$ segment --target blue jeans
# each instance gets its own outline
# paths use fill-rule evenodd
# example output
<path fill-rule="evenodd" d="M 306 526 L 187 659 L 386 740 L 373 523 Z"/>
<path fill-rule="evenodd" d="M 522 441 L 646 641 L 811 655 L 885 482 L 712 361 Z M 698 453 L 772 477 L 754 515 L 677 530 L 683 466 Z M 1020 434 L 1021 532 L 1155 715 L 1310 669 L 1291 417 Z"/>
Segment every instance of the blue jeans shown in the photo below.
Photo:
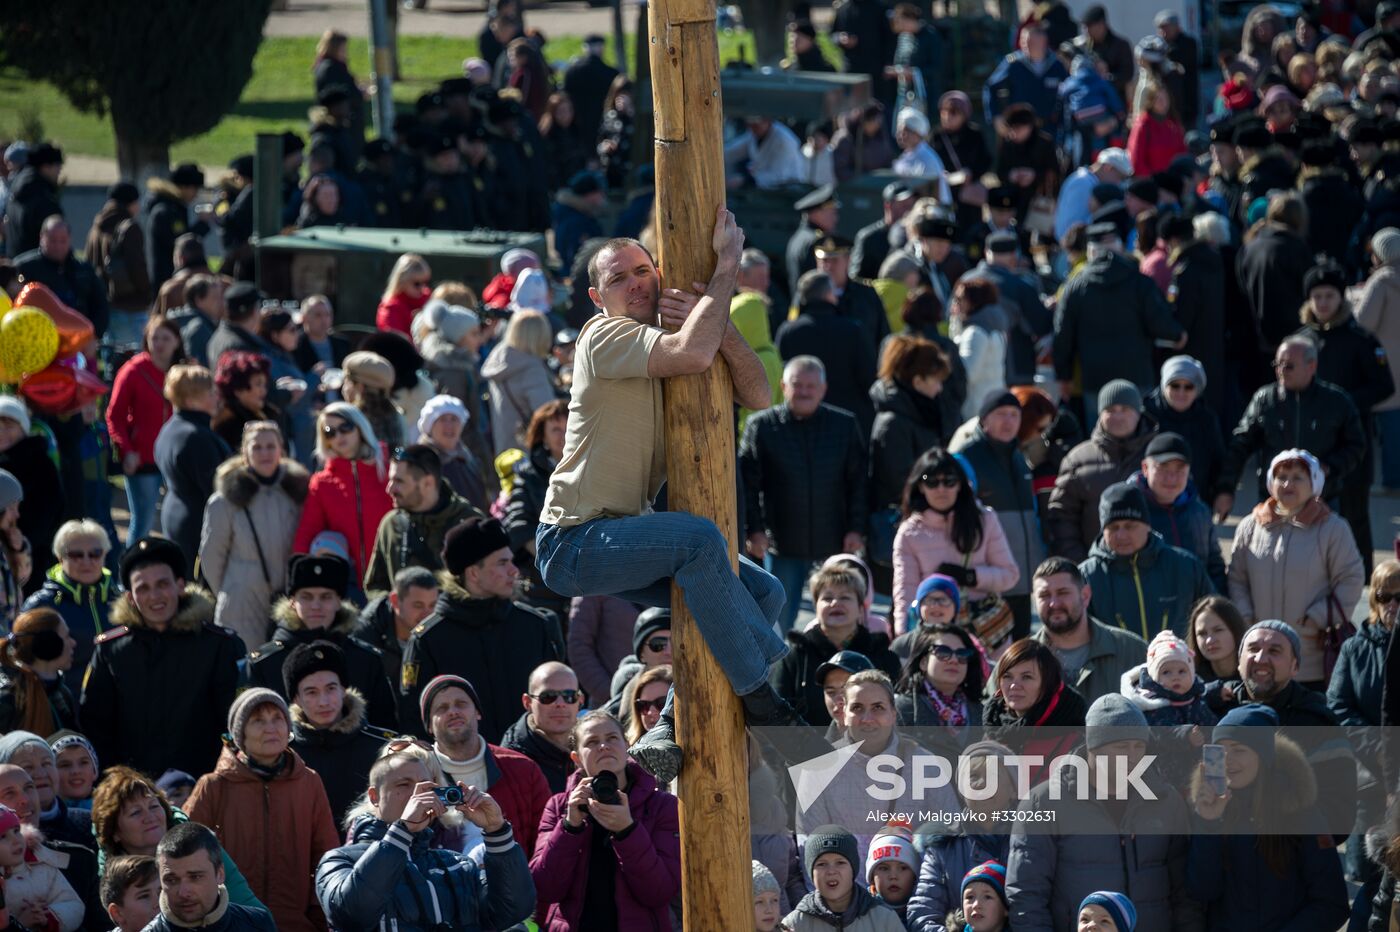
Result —
<path fill-rule="evenodd" d="M 157 471 L 148 473 L 139 473 L 124 477 L 130 517 L 128 527 L 128 545 L 148 535 L 154 525 L 162 477 Z"/>
<path fill-rule="evenodd" d="M 803 588 L 814 562 L 801 558 L 787 557 L 765 553 L 764 568 L 780 582 L 786 595 L 786 602 L 778 620 L 780 631 L 784 633 L 792 629 L 800 608 Z"/>
<path fill-rule="evenodd" d="M 134 346 L 139 349 L 144 339 L 144 328 L 149 319 L 149 313 L 145 311 L 132 312 L 112 309 L 110 313 L 108 329 L 105 337 L 107 342 L 116 347 L 121 348 Z"/>
<path fill-rule="evenodd" d="M 746 695 L 765 685 L 770 667 L 788 651 L 775 626 L 785 601 L 781 583 L 742 555 L 737 576 L 730 568 L 728 544 L 714 523 L 683 512 L 663 512 L 642 517 L 602 518 L 569 528 L 542 523 L 537 527 L 537 566 L 548 589 L 563 596 L 611 595 L 650 606 L 669 607 L 672 578 L 679 584 L 699 631 L 737 694 Z"/>
<path fill-rule="evenodd" d="M 1381 484 L 1389 489 L 1400 489 L 1400 409 L 1377 412 L 1374 414 L 1379 436 L 1379 450 L 1381 461 Z"/>

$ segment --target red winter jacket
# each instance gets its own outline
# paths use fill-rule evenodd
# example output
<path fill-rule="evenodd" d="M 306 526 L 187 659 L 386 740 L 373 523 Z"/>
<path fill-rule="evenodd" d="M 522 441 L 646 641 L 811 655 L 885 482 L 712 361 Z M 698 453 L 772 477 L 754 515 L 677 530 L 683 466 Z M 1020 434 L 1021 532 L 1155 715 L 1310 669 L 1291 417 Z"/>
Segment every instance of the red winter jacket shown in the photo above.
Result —
<path fill-rule="evenodd" d="M 626 792 L 634 825 L 624 837 L 612 840 L 617 862 L 615 885 L 619 932 L 642 932 L 671 927 L 669 906 L 680 887 L 678 801 L 635 763 L 627 763 L 628 788 Z M 579 926 L 584 905 L 592 831 L 600 830 L 588 819 L 577 834 L 564 829 L 568 797 L 584 774 L 577 770 L 569 778 L 565 791 L 550 798 L 540 824 L 537 848 L 530 865 L 540 905 L 548 908 L 542 928 L 550 932 L 574 932 Z"/>
<path fill-rule="evenodd" d="M 352 461 L 336 457 L 330 459 L 325 467 L 310 478 L 307 496 L 293 543 L 293 553 L 308 553 L 313 539 L 320 532 L 330 530 L 344 535 L 348 543 L 350 557 L 355 567 L 357 584 L 363 579 L 380 521 L 394 506 L 386 490 L 386 477 L 380 476 L 373 460 Z"/>
<path fill-rule="evenodd" d="M 417 296 L 400 293 L 387 300 L 379 303 L 376 314 L 376 325 L 380 331 L 396 331 L 406 336 L 410 336 L 410 327 L 417 312 L 427 303 L 431 293 L 425 286 Z"/>
<path fill-rule="evenodd" d="M 506 818 L 511 824 L 514 836 L 528 859 L 534 851 L 541 818 L 551 795 L 547 781 L 537 764 L 520 752 L 488 744 L 485 759 L 488 782 L 487 792 L 496 800 Z"/>
<path fill-rule="evenodd" d="M 139 455 L 141 466 L 155 466 L 154 445 L 161 428 L 172 415 L 174 409 L 162 394 L 166 373 L 156 365 L 147 352 L 143 351 L 133 357 L 117 372 L 106 412 L 107 429 L 120 458 L 133 451 Z"/>
<path fill-rule="evenodd" d="M 1144 178 L 1166 170 L 1177 156 L 1188 153 L 1183 129 L 1180 123 L 1171 119 L 1160 119 L 1149 113 L 1140 113 L 1130 131 L 1127 150 L 1135 177 Z"/>

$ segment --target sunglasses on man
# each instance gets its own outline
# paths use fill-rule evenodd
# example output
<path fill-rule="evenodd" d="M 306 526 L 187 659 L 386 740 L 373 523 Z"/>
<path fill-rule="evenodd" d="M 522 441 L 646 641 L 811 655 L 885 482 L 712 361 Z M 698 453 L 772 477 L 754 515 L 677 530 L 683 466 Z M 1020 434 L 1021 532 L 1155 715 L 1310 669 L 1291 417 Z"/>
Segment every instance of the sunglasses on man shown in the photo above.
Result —
<path fill-rule="evenodd" d="M 538 694 L 526 694 L 544 705 L 551 705 L 560 700 L 569 706 L 578 703 L 581 698 L 581 691 L 573 689 L 563 690 L 545 690 Z"/>

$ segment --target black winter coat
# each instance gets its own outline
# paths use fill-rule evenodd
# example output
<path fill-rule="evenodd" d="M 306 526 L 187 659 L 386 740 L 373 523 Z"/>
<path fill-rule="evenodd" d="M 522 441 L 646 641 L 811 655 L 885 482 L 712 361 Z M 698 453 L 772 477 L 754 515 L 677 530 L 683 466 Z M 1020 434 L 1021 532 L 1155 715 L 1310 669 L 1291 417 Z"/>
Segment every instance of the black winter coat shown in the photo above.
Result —
<path fill-rule="evenodd" d="M 1185 439 L 1191 451 L 1191 475 L 1197 486 L 1207 494 L 1216 488 L 1226 449 L 1225 437 L 1217 414 L 1200 399 L 1184 412 L 1178 412 L 1168 404 L 1159 385 L 1144 397 L 1144 411 L 1158 424 L 1160 431 L 1177 433 Z"/>
<path fill-rule="evenodd" d="M 23 438 L 8 450 L 0 454 L 0 468 L 9 471 L 19 482 L 24 493 L 19 509 L 18 528 L 30 543 L 34 568 L 25 591 L 34 592 L 42 584 L 48 567 L 53 566 L 52 545 L 54 536 L 63 519 L 64 491 L 57 469 L 49 455 L 47 444 L 43 437 L 32 435 Z M 75 489 L 70 492 L 76 496 L 80 491 Z M 196 545 L 199 532 L 196 528 Z"/>
<path fill-rule="evenodd" d="M 4 214 L 6 255 L 13 258 L 25 252 L 38 248 L 42 224 L 50 215 L 63 215 L 57 187 L 32 166 L 26 166 L 17 173 L 10 187 L 10 197 Z"/>
<path fill-rule="evenodd" d="M 1286 391 L 1278 384 L 1266 385 L 1256 392 L 1232 434 L 1216 491 L 1233 493 L 1245 461 L 1253 453 L 1258 453 L 1260 463 L 1258 479 L 1261 498 L 1265 492 L 1267 466 L 1274 456 L 1285 449 L 1302 448 L 1314 454 L 1326 471 L 1323 499 L 1335 496 L 1348 475 L 1363 459 L 1368 445 L 1360 416 L 1347 393 L 1332 385 L 1315 378 L 1308 388 L 1298 393 Z"/>
<path fill-rule="evenodd" d="M 870 344 L 872 353 L 878 354 L 879 349 L 885 338 L 890 335 L 888 316 L 880 297 L 870 285 L 860 281 L 849 280 L 837 303 L 837 315 L 856 321 L 861 327 L 863 333 Z"/>
<path fill-rule="evenodd" d="M 778 694 L 790 702 L 809 725 L 824 728 L 832 722 L 825 705 L 822 684 L 816 677 L 817 669 L 840 650 L 851 650 L 863 655 L 894 681 L 900 673 L 900 660 L 890 649 L 888 635 L 871 633 L 863 624 L 858 624 L 852 640 L 843 647 L 833 644 L 817 625 L 806 631 L 791 630 L 786 634 L 790 649 L 771 671 L 770 682 Z"/>
<path fill-rule="evenodd" d="M 856 415 L 863 438 L 870 435 L 875 413 L 867 391 L 875 379 L 876 363 L 874 348 L 857 322 L 841 316 L 833 304 L 818 302 L 802 307 L 800 316 L 783 324 L 775 335 L 775 347 L 785 362 L 799 355 L 813 355 L 825 365 L 827 387 L 826 403 Z"/>
<path fill-rule="evenodd" d="M 289 598 L 283 598 L 273 607 L 272 618 L 277 624 L 272 640 L 248 654 L 247 674 L 250 685 L 270 689 L 291 701 L 294 697 L 287 695 L 283 678 L 283 668 L 290 653 L 298 646 L 322 639 L 335 643 L 343 652 L 348 675 L 344 688 L 355 688 L 367 702 L 366 714 L 369 724 L 392 728 L 397 720 L 397 702 L 386 674 L 384 660 L 378 649 L 352 635 L 358 620 L 357 609 L 348 602 L 343 603 L 329 627 L 316 630 L 308 629 L 296 614 Z"/>
<path fill-rule="evenodd" d="M 513 468 L 515 477 L 503 522 L 515 554 L 515 562 L 523 576 L 521 597 L 537 607 L 546 607 L 559 614 L 556 605 L 567 614 L 568 600 L 555 595 L 544 583 L 533 555 L 525 547 L 526 542 L 533 542 L 552 473 L 556 465 L 543 445 L 531 449 L 528 456 L 518 461 Z"/>
<path fill-rule="evenodd" d="M 1260 328 L 1263 344 L 1258 350 L 1263 354 L 1271 354 L 1283 338 L 1297 330 L 1298 312 L 1306 297 L 1303 288 L 1304 275 L 1314 263 L 1314 258 L 1306 242 L 1290 230 L 1276 225 L 1267 224 L 1258 231 L 1254 239 L 1241 248 L 1236 261 L 1236 271 L 1245 297 Z"/>
<path fill-rule="evenodd" d="M 214 489 L 216 468 L 232 455 L 230 448 L 210 427 L 211 417 L 206 413 L 190 410 L 176 412 L 162 427 L 156 439 L 155 458 L 166 488 L 166 495 L 160 508 L 163 534 L 177 543 L 186 554 L 198 553 L 205 506 Z"/>
<path fill-rule="evenodd" d="M 1154 339 L 1176 340 L 1183 332 L 1154 282 L 1139 272 L 1136 263 L 1114 254 L 1088 263 L 1065 286 L 1054 320 L 1053 358 L 1057 379 L 1071 381 L 1077 361 L 1082 371 L 1082 385 L 1086 397 L 1093 397 L 1110 380 L 1121 378 L 1143 387 L 1155 383 Z"/>
<path fill-rule="evenodd" d="M 352 687 L 346 690 L 342 715 L 328 727 L 320 728 L 313 725 L 299 705 L 291 703 L 292 725 L 291 748 L 321 777 L 336 825 L 340 825 L 351 806 L 365 792 L 370 770 L 384 742 L 397 734 L 397 730 L 388 730 L 366 725 L 366 703 L 360 692 Z"/>
<path fill-rule="evenodd" d="M 570 64 L 563 74 L 563 88 L 573 101 L 575 112 L 575 121 L 581 136 L 589 142 L 591 150 L 597 139 L 601 127 L 608 90 L 619 72 L 596 55 L 584 55 Z"/>
<path fill-rule="evenodd" d="M 1318 366 L 1316 378 L 1340 388 L 1348 394 L 1360 415 L 1367 434 L 1371 434 L 1371 412 L 1374 406 L 1390 397 L 1396 390 L 1386 353 L 1376 337 L 1357 323 L 1348 313 L 1342 320 L 1326 328 L 1315 323 L 1303 327 L 1297 333 L 1311 338 L 1318 345 Z"/>
<path fill-rule="evenodd" d="M 53 261 L 35 249 L 15 258 L 15 266 L 27 282 L 38 282 L 49 288 L 61 301 L 80 313 L 91 323 L 98 338 L 105 334 L 110 316 L 106 284 L 98 276 L 92 265 L 78 259 L 71 250 L 62 262 Z"/>
<path fill-rule="evenodd" d="M 371 600 L 360 613 L 359 620 L 352 633 L 354 637 L 379 650 L 391 685 L 396 687 L 399 680 L 403 647 L 398 641 L 393 609 L 389 599 L 389 594 L 385 593 Z M 396 713 L 393 721 L 398 721 Z"/>
<path fill-rule="evenodd" d="M 1301 193 L 1308 215 L 1307 244 L 1313 255 L 1324 254 L 1338 263 L 1345 264 L 1349 259 L 1348 246 L 1365 210 L 1365 201 L 1361 192 L 1341 169 L 1328 167 L 1306 177 L 1301 184 Z"/>
<path fill-rule="evenodd" d="M 79 715 L 104 767 L 124 763 L 148 775 L 174 768 L 196 775 L 211 772 L 219 755 L 228 712 L 237 687 L 244 648 L 235 631 L 213 625 L 214 603 L 203 591 L 187 590 L 180 600 L 179 610 L 163 633 L 149 629 L 129 596 L 120 597 L 111 609 L 111 621 L 118 626 L 99 637 L 84 684 Z"/>
<path fill-rule="evenodd" d="M 534 732 L 528 724 L 529 712 L 522 714 L 506 731 L 501 742 L 501 746 L 520 753 L 534 761 L 544 775 L 552 793 L 561 793 L 565 791 L 568 778 L 575 768 L 568 753 Z"/>
<path fill-rule="evenodd" d="M 480 733 L 488 743 L 497 744 L 513 720 L 532 670 L 543 662 L 562 659 L 557 623 L 542 612 L 516 602 L 493 598 L 475 599 L 448 573 L 440 573 L 442 589 L 434 612 L 413 630 L 404 653 L 399 691 L 400 728 L 427 737 L 419 709 L 419 697 L 424 686 L 439 674 L 450 673 L 462 676 L 472 683 L 481 699 Z"/>
<path fill-rule="evenodd" d="M 775 555 L 819 560 L 842 550 L 842 538 L 847 532 L 865 533 L 868 517 L 865 446 L 853 415 L 823 403 L 810 418 L 796 419 L 787 403 L 752 415 L 747 422 L 740 447 L 739 460 L 745 504 L 745 533 L 767 531 Z"/>
<path fill-rule="evenodd" d="M 909 387 L 888 381 L 878 381 L 870 389 L 870 396 L 878 412 L 871 435 L 869 467 L 871 510 L 877 510 L 899 504 L 905 483 L 913 464 L 921 454 L 932 447 L 944 445 L 957 425 L 956 419 L 946 419 L 936 400 L 926 398 Z"/>
<path fill-rule="evenodd" d="M 1206 386 L 1203 394 L 1206 404 L 1217 413 L 1224 411 L 1224 392 L 1227 381 L 1225 355 L 1225 267 L 1219 251 L 1206 241 L 1193 240 L 1180 247 L 1171 257 L 1172 276 L 1169 297 L 1174 315 L 1187 334 L 1187 343 L 1180 352 L 1192 356 L 1201 362 L 1206 372 Z"/>
<path fill-rule="evenodd" d="M 147 206 L 146 230 L 147 240 L 147 258 L 152 288 L 158 291 L 160 286 L 173 275 L 173 250 L 176 239 L 187 231 L 202 237 L 209 232 L 209 225 L 201 219 L 191 223 L 189 206 L 179 197 L 177 189 L 165 182 L 157 181 Z"/>

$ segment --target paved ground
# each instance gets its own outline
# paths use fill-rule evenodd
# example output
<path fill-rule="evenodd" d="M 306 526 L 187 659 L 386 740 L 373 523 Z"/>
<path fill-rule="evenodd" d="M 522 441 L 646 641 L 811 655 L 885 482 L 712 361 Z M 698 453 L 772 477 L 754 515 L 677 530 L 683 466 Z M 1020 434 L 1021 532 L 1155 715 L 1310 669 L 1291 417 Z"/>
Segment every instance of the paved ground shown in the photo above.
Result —
<path fill-rule="evenodd" d="M 264 35 L 275 36 L 320 35 L 326 28 L 335 28 L 352 36 L 367 37 L 370 31 L 366 0 L 291 0 L 287 10 L 271 14 Z M 428 0 L 427 10 L 400 10 L 399 26 L 401 34 L 476 37 L 485 22 L 486 0 Z M 613 27 L 610 6 L 592 8 L 583 0 L 527 0 L 526 25 L 538 29 L 546 35 L 583 35 L 591 32 L 610 33 Z M 625 29 L 630 32 L 635 28 L 638 0 L 623 0 Z M 817 24 L 823 27 L 831 20 L 830 6 L 819 5 L 812 15 Z"/>

